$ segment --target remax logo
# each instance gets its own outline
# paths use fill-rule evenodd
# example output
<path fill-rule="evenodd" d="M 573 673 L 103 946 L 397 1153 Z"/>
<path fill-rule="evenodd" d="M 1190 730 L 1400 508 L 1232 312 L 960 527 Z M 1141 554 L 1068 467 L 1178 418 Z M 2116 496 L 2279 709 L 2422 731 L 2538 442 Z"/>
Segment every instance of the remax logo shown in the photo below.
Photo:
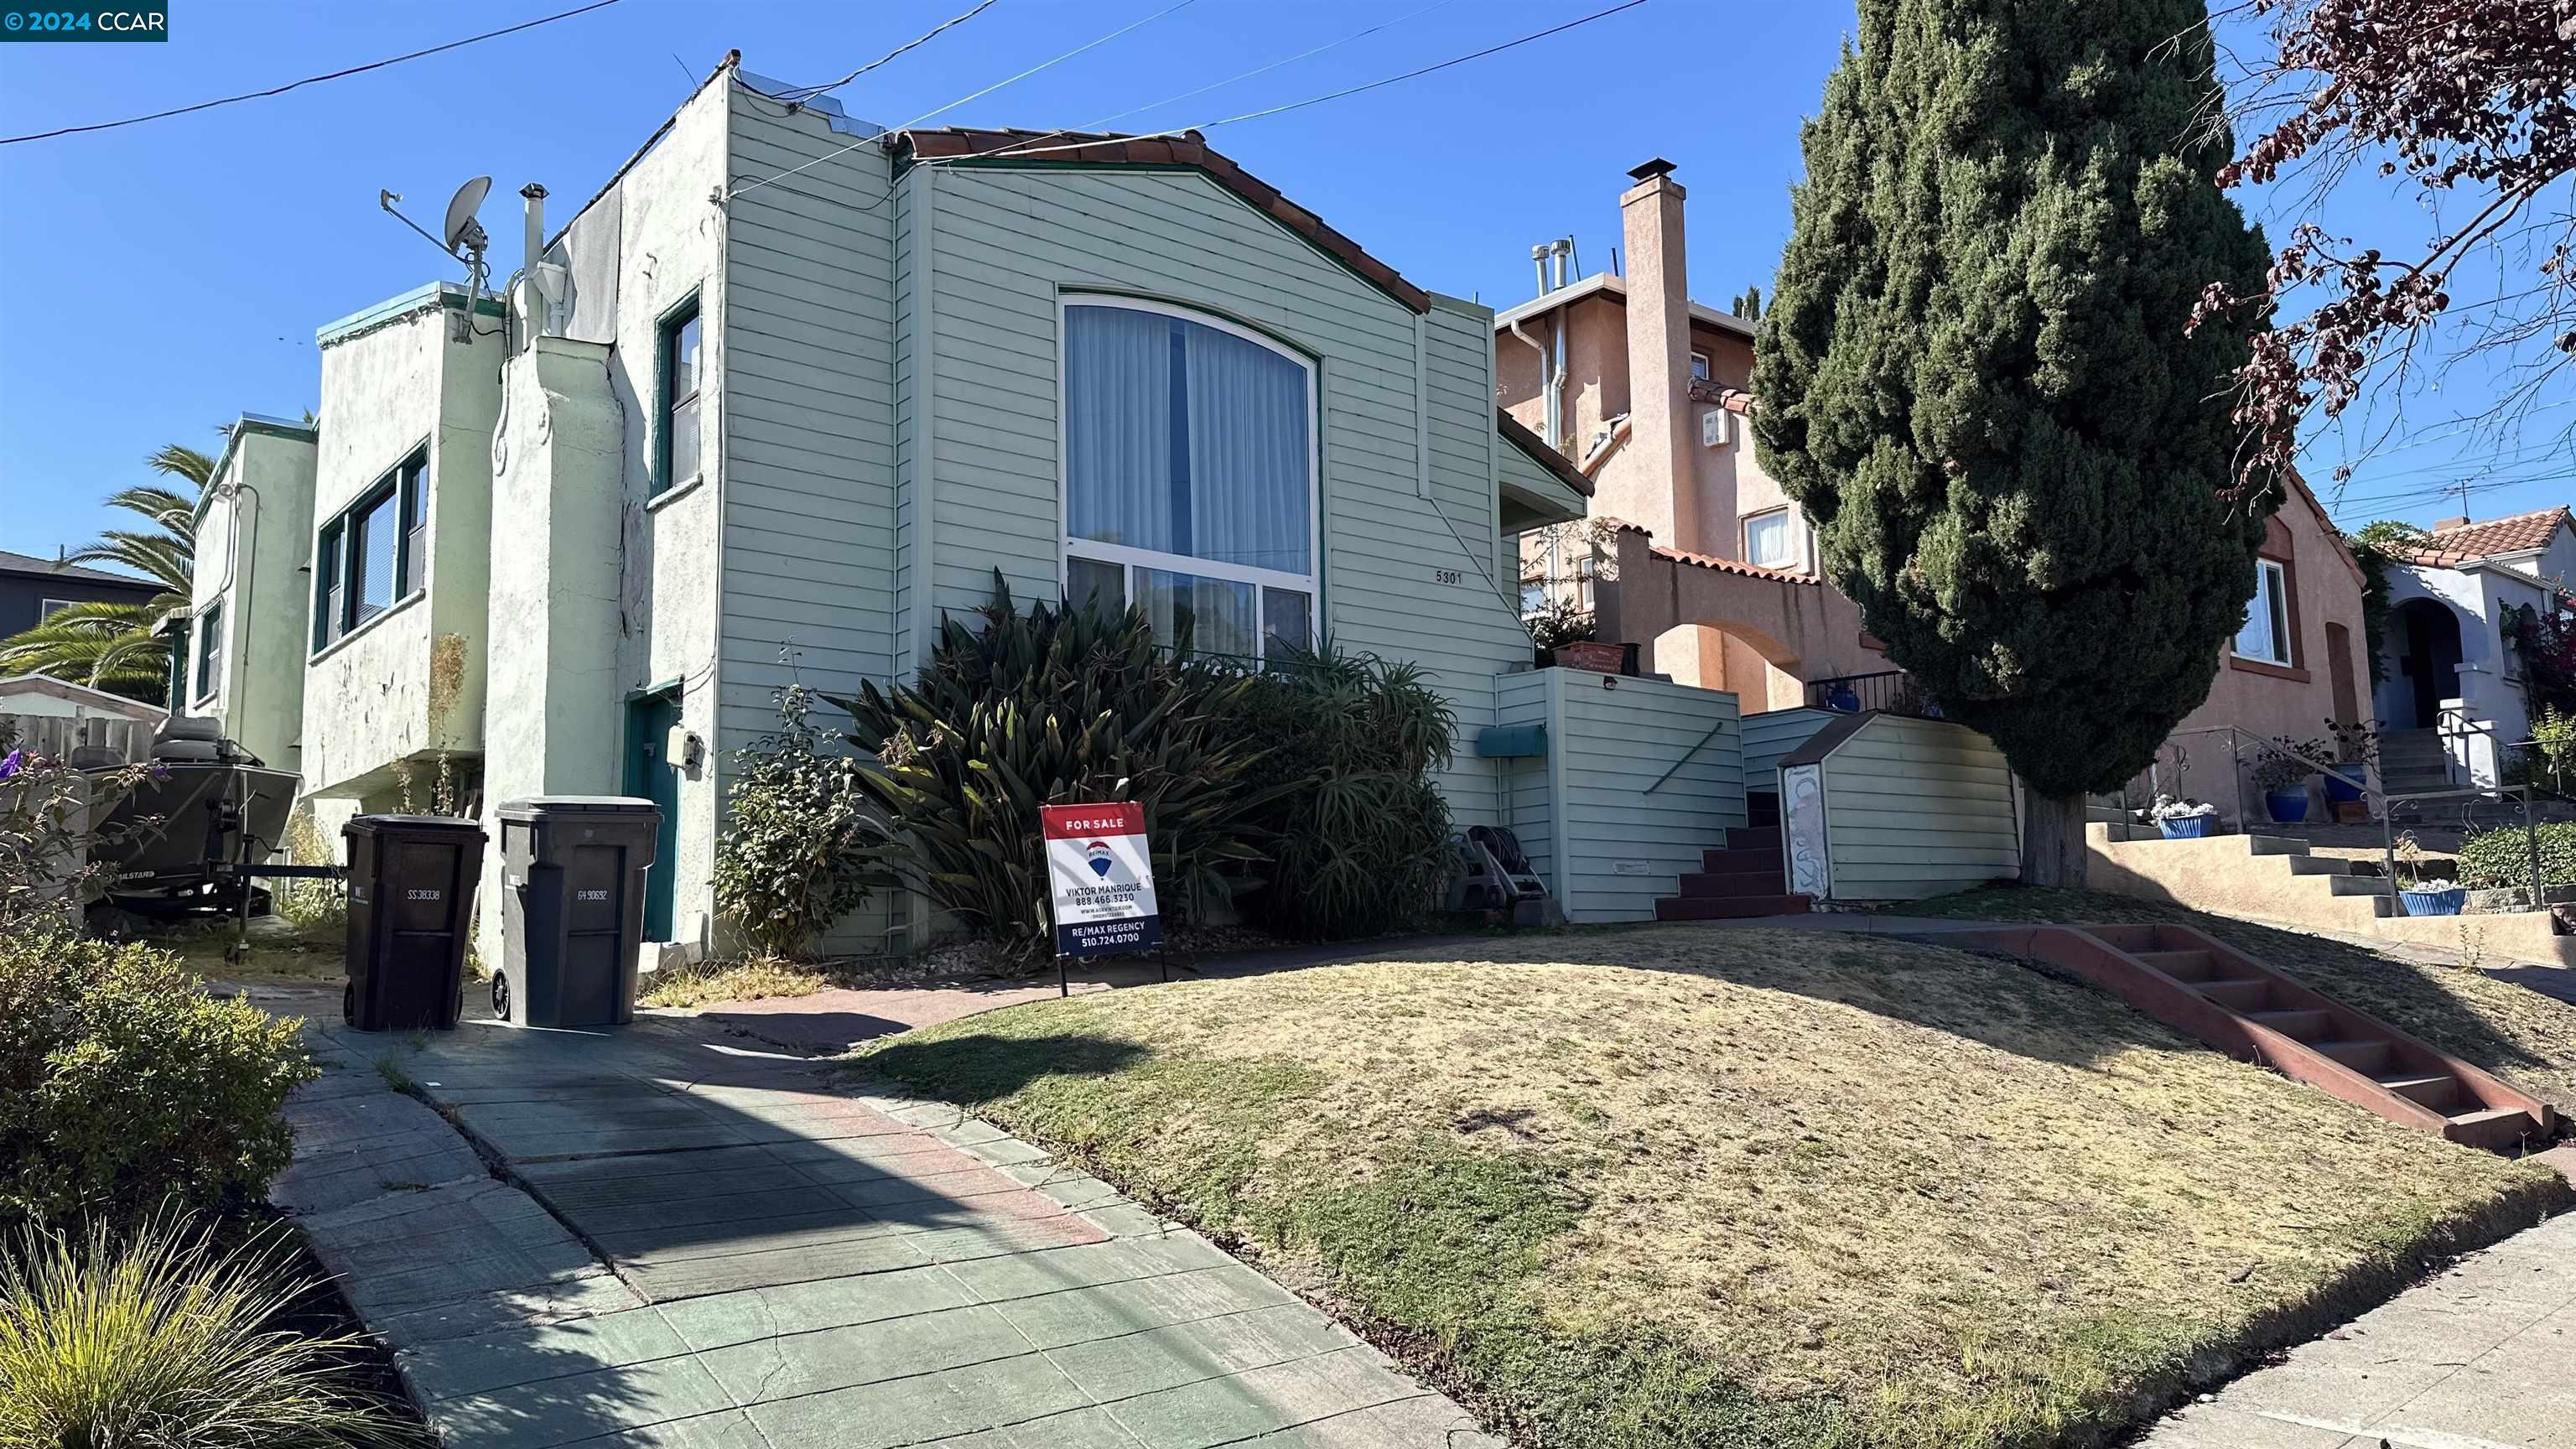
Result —
<path fill-rule="evenodd" d="M 1087 862 L 1098 877 L 1105 879 L 1114 861 L 1114 856 L 1104 841 L 1093 841 L 1088 844 L 1085 851 Z"/>

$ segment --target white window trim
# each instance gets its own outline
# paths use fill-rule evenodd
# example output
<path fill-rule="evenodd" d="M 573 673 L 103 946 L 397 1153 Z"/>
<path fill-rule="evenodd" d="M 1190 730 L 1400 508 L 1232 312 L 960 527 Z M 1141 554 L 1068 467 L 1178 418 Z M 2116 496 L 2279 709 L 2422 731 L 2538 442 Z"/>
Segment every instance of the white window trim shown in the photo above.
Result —
<path fill-rule="evenodd" d="M 1689 354 L 1691 365 L 1691 376 L 1696 380 L 1714 381 L 1713 360 L 1708 352 L 1692 349 Z"/>
<path fill-rule="evenodd" d="M 2283 561 L 2259 556 L 2256 561 L 2256 589 L 2246 602 L 2246 619 L 2229 641 L 2229 651 L 2232 657 L 2282 668 L 2293 667 L 2294 652 L 2288 635 L 2291 628 L 2288 600 L 2288 571 Z M 2255 606 L 2265 600 L 2265 581 L 2267 577 L 2277 581 L 2274 585 L 2282 601 L 2281 626 L 2272 640 L 2274 655 L 2246 654 L 2236 647 L 2252 619 Z M 2265 616 L 2268 628 L 2270 617 L 2268 609 Z"/>
<path fill-rule="evenodd" d="M 218 615 L 218 667 L 212 670 L 201 670 L 206 641 L 205 614 L 222 608 L 223 599 L 211 601 L 191 615 L 188 631 L 191 652 L 188 661 L 188 674 L 190 685 L 190 706 L 220 704 L 231 665 L 229 643 L 232 621 L 228 614 Z M 195 680 L 200 671 L 210 676 L 202 693 L 196 690 Z"/>
<path fill-rule="evenodd" d="M 1743 563 L 1784 572 L 1811 573 L 1800 529 L 1801 515 L 1795 508 L 1783 505 L 1742 515 L 1739 521 L 1739 545 L 1744 555 Z M 1751 539 L 1753 523 L 1774 517 L 1781 518 L 1789 556 L 1786 563 L 1763 563 L 1753 558 Z"/>
<path fill-rule="evenodd" d="M 1131 605 L 1136 597 L 1132 568 L 1139 566 L 1200 577 L 1301 591 L 1308 600 L 1307 645 L 1313 648 L 1322 642 L 1323 544 L 1320 523 L 1322 486 L 1320 470 L 1320 367 L 1317 360 L 1223 317 L 1185 306 L 1118 294 L 1061 292 L 1058 297 L 1058 582 L 1062 597 L 1071 597 L 1070 561 L 1075 555 L 1128 569 L 1121 593 Z M 1114 308 L 1158 314 L 1203 325 L 1257 345 L 1297 365 L 1307 381 L 1308 555 L 1313 573 L 1299 574 L 1077 538 L 1070 533 L 1068 312 L 1079 307 Z M 1256 650 L 1266 654 L 1266 617 L 1262 601 L 1256 597 L 1252 629 Z"/>
<path fill-rule="evenodd" d="M 39 623 L 43 622 L 56 613 L 73 607 L 77 601 L 64 599 L 40 598 L 39 605 Z"/>

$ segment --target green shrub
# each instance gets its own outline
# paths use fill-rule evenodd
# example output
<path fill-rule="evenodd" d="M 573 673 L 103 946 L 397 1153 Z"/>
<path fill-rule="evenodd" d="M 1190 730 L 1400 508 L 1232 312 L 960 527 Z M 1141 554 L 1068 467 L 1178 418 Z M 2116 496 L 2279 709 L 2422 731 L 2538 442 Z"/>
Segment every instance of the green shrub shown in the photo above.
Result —
<path fill-rule="evenodd" d="M 1427 776 L 1451 759 L 1455 713 L 1416 665 L 1334 654 L 1328 643 L 1322 653 L 1293 652 L 1274 658 L 1237 713 L 1249 738 L 1272 742 L 1264 773 L 1301 786 L 1273 801 L 1258 816 L 1272 860 L 1250 869 L 1260 887 L 1243 898 L 1245 917 L 1281 935 L 1327 939 L 1381 934 L 1415 925 L 1426 915 L 1445 879 L 1451 814 Z"/>
<path fill-rule="evenodd" d="M 781 728 L 736 753 L 726 825 L 718 840 L 712 880 L 718 909 L 760 954 L 796 959 L 836 920 L 864 902 L 870 893 L 870 843 L 882 835 L 862 783 L 860 761 L 822 749 L 828 733 L 810 722 L 814 696 L 801 685 L 789 685 L 774 693 Z"/>
<path fill-rule="evenodd" d="M 292 1134 L 280 1111 L 289 1092 L 316 1074 L 297 1040 L 297 1027 L 239 1001 L 217 1001 L 169 954 L 140 945 L 115 945 L 22 927 L 0 935 L 0 1227 L 21 1219 L 60 1221 L 82 1212 L 126 1216 L 172 1201 L 188 1208 L 256 1200 L 291 1156 Z"/>
<path fill-rule="evenodd" d="M 2473 889 L 2527 888 L 2530 882 L 2530 830 L 2519 826 L 2483 832 L 2466 841 L 2458 853 L 2460 884 Z M 2546 888 L 2576 885 L 2576 822 L 2538 825 L 2541 869 Z"/>
<path fill-rule="evenodd" d="M 292 1244 L 280 1230 L 227 1252 L 205 1231 L 162 1216 L 128 1239 L 97 1223 L 76 1236 L 28 1228 L 0 1259 L 0 1446 L 52 1449 L 334 1449 L 338 1446 L 427 1444 L 426 1435 L 354 1386 L 360 1340 L 298 1334 L 273 1326 L 291 1303 L 315 1286 L 295 1274 Z"/>
<path fill-rule="evenodd" d="M 1117 615 L 1042 603 L 1021 615 L 997 572 L 994 598 L 977 612 L 982 628 L 948 618 L 927 664 L 912 684 L 833 701 L 852 715 L 851 743 L 875 757 L 860 779 L 888 823 L 873 856 L 878 880 L 918 891 L 975 934 L 1033 958 L 1050 949 L 1040 806 L 1125 799 L 1141 805 L 1149 834 L 1159 905 L 1168 922 L 1188 922 L 1199 900 L 1231 895 L 1237 865 L 1262 858 L 1254 814 L 1286 787 L 1266 782 L 1262 748 L 1244 738 L 1234 722 L 1254 677 L 1222 663 L 1188 658 L 1188 628 L 1160 649 L 1141 610 Z"/>

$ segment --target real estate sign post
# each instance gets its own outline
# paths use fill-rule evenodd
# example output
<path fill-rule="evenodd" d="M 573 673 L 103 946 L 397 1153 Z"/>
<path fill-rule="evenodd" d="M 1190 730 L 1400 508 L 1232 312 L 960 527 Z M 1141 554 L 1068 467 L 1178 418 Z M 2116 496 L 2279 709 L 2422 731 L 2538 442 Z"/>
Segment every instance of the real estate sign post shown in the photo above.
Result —
<path fill-rule="evenodd" d="M 1132 802 L 1041 807 L 1061 994 L 1070 994 L 1064 967 L 1068 957 L 1151 950 L 1161 946 L 1161 932 L 1142 808 Z"/>

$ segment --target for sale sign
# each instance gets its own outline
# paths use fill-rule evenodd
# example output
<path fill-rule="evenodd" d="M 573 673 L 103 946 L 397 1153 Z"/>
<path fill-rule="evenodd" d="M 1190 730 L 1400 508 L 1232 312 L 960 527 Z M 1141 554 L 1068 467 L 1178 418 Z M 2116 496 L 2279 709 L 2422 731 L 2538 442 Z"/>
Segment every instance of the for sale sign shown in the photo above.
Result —
<path fill-rule="evenodd" d="M 1131 803 L 1041 807 L 1058 955 L 1079 956 L 1147 950 L 1160 945 L 1160 929 L 1142 808 Z"/>

